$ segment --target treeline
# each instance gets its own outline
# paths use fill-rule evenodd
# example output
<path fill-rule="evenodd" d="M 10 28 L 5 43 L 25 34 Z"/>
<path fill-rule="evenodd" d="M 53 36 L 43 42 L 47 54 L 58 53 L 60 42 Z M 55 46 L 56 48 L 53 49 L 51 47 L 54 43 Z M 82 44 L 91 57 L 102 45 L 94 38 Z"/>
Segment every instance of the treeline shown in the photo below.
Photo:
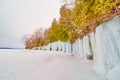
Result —
<path fill-rule="evenodd" d="M 95 29 L 98 25 L 111 19 L 115 16 L 120 15 L 120 0 L 75 0 L 75 1 L 68 4 L 67 2 L 63 5 L 61 6 L 60 11 L 60 19 L 58 21 L 55 19 L 53 19 L 52 23 L 49 29 L 44 30 L 40 29 L 36 30 L 33 35 L 32 35 L 25 37 L 25 48 L 29 48 L 30 49 L 34 47 L 43 46 L 56 41 L 61 41 L 65 42 L 69 40 L 72 44 L 76 39 L 80 38 L 84 38 L 82 37 L 90 32 L 94 31 Z"/>

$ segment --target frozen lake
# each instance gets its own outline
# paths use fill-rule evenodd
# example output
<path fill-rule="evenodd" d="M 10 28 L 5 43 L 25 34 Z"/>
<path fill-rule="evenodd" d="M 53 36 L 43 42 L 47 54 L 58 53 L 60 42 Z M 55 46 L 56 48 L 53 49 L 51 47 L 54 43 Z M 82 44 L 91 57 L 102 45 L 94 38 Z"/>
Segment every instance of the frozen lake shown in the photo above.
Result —
<path fill-rule="evenodd" d="M 86 61 L 77 57 L 73 56 L 70 54 L 66 54 L 61 52 L 51 51 L 52 52 L 48 51 L 26 50 L 14 50 L 0 49 L 0 80 L 106 80 L 94 72 L 94 70 L 92 68 L 92 61 Z"/>

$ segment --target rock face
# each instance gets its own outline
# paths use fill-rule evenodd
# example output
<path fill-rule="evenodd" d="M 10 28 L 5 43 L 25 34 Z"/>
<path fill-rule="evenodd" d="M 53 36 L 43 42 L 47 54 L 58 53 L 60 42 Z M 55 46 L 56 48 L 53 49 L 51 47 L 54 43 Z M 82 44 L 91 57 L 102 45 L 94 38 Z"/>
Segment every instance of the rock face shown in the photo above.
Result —
<path fill-rule="evenodd" d="M 93 68 L 94 68 L 96 72 L 104 76 L 108 71 L 112 69 L 119 64 L 120 64 L 120 16 L 119 16 L 117 17 L 116 17 L 110 21 L 108 22 L 106 22 L 102 24 L 97 27 L 95 32 L 90 33 L 87 35 L 82 38 L 84 39 L 77 39 L 72 45 L 69 41 L 67 42 L 60 42 L 60 41 L 53 43 L 51 43 L 51 49 L 53 50 L 57 50 L 57 47 L 59 51 L 61 50 L 67 53 L 73 53 L 77 54 L 82 57 L 85 57 L 85 59 L 92 59 L 94 64 Z"/>

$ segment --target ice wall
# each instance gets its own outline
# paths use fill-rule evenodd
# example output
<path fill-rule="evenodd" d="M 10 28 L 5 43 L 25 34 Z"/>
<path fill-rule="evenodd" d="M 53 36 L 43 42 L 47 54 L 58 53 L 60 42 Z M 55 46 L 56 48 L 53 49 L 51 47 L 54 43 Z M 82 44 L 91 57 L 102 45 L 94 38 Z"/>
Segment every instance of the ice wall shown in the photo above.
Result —
<path fill-rule="evenodd" d="M 81 39 L 77 39 L 77 46 L 78 52 L 77 52 L 82 58 L 84 56 L 83 51 L 83 40 Z"/>
<path fill-rule="evenodd" d="M 89 35 L 85 35 L 87 36 L 84 36 L 83 41 L 83 51 L 85 59 L 88 59 L 91 55 L 92 57 L 92 49 L 90 40 L 90 36 Z"/>
<path fill-rule="evenodd" d="M 62 51 L 65 52 L 66 52 L 66 46 L 65 42 L 61 42 L 62 47 Z"/>
<path fill-rule="evenodd" d="M 66 45 L 67 42 L 58 41 L 56 42 L 50 43 L 47 45 L 46 45 L 44 49 L 57 51 L 61 51 L 66 52 Z M 70 45 L 69 43 L 67 46 L 69 47 Z M 67 48 L 67 52 L 69 49 L 70 48 Z M 69 50 L 69 52 L 70 52 L 70 51 Z"/>
<path fill-rule="evenodd" d="M 77 39 L 71 46 L 71 53 L 75 54 L 81 57 L 83 57 L 84 56 L 83 51 L 83 40 L 81 39 Z"/>
<path fill-rule="evenodd" d="M 106 22 L 102 24 L 97 27 L 95 32 L 90 33 L 89 35 L 84 37 L 83 39 L 83 43 L 84 49 L 83 47 L 84 53 L 85 55 L 89 53 L 92 53 L 93 55 L 94 68 L 96 72 L 104 76 L 105 75 L 112 69 L 119 64 L 120 64 L 120 17 L 117 17 L 108 22 Z M 91 46 L 89 45 L 88 44 L 88 40 L 91 44 Z M 90 37 L 90 39 L 87 38 Z"/>
<path fill-rule="evenodd" d="M 72 45 L 72 53 L 76 54 L 75 53 L 77 52 L 76 47 L 77 47 L 76 44 L 77 39 Z"/>
<path fill-rule="evenodd" d="M 48 50 L 49 51 L 51 47 L 51 43 L 49 43 L 49 44 L 44 46 L 44 50 Z"/>
<path fill-rule="evenodd" d="M 77 39 L 72 45 L 69 41 L 65 42 L 58 41 L 58 42 L 51 43 L 51 49 L 53 50 L 57 50 L 62 51 L 67 53 L 71 53 L 80 54 L 78 55 L 86 58 L 84 59 L 93 59 L 93 65 L 94 63 L 93 67 L 97 73 L 98 73 L 104 76 L 108 74 L 106 73 L 110 73 L 112 72 L 108 72 L 113 69 L 117 66 L 120 65 L 120 16 L 118 16 L 113 19 L 98 26 L 95 31 L 90 33 L 83 37 L 83 39 Z"/>
<path fill-rule="evenodd" d="M 62 42 L 60 41 L 56 42 L 58 43 L 58 51 L 62 51 Z"/>
<path fill-rule="evenodd" d="M 84 56 L 86 60 L 87 59 L 93 59 L 94 66 L 93 66 L 96 72 L 102 75 L 103 76 L 105 76 L 109 71 L 115 67 L 120 64 L 120 16 L 116 17 L 110 21 L 104 23 L 98 26 L 95 31 L 90 33 L 83 37 L 83 39 L 77 39 L 72 45 L 72 51 L 70 52 L 76 53 L 81 55 L 79 56 Z"/>
<path fill-rule="evenodd" d="M 51 50 L 59 51 L 57 50 L 59 50 L 58 47 L 58 42 L 55 42 L 51 43 Z"/>
<path fill-rule="evenodd" d="M 66 45 L 65 44 L 66 48 L 65 47 L 66 51 L 65 49 L 66 53 L 72 53 L 72 43 L 71 45 L 70 41 L 68 41 L 65 43 Z"/>

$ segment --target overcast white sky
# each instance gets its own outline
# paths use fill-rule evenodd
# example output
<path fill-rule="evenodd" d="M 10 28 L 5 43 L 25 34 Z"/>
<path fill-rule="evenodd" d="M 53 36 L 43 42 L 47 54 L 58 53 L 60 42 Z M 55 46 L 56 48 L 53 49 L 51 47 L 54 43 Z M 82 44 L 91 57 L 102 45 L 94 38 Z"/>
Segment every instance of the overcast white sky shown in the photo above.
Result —
<path fill-rule="evenodd" d="M 46 27 L 50 27 L 51 23 L 53 19 L 54 18 L 58 18 L 59 16 L 59 9 L 61 5 L 61 0 L 0 0 L 0 47 L 23 47 L 23 45 L 21 43 L 21 39 L 24 34 L 28 34 L 33 32 L 36 29 L 41 27 L 45 28 Z"/>

